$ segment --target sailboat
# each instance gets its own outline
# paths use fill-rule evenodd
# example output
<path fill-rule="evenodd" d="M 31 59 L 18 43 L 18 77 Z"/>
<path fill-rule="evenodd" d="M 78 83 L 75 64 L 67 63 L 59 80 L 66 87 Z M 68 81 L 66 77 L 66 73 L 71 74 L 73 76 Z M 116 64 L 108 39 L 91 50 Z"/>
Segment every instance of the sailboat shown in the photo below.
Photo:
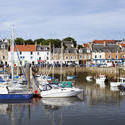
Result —
<path fill-rule="evenodd" d="M 6 84 L 0 85 L 0 101 L 3 100 L 22 100 L 31 99 L 33 95 L 31 91 L 24 91 L 18 92 L 14 91 L 16 92 L 11 92 L 9 91 L 9 87 L 14 84 L 14 28 L 12 28 L 12 32 L 11 45 L 11 75 L 12 73 L 11 77 L 12 75 L 10 83 L 5 85 Z"/>

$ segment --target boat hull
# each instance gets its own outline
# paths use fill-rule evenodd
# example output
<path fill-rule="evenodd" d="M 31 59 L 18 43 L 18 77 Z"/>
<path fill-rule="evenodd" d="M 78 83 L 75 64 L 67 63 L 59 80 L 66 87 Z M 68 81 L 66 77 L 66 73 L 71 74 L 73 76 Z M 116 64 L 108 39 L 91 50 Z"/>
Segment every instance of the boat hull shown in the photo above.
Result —
<path fill-rule="evenodd" d="M 0 100 L 22 100 L 31 99 L 33 95 L 31 94 L 0 94 Z"/>
<path fill-rule="evenodd" d="M 47 91 L 43 91 L 40 93 L 41 97 L 71 97 L 76 96 L 82 92 L 84 91 L 81 89 L 77 89 L 67 88 L 63 88 L 61 89 L 54 89 L 56 90 L 52 89 Z"/>
<path fill-rule="evenodd" d="M 117 87 L 122 83 L 120 82 L 110 82 L 110 86 L 113 87 Z"/>
<path fill-rule="evenodd" d="M 105 84 L 105 79 L 96 79 L 96 84 Z"/>

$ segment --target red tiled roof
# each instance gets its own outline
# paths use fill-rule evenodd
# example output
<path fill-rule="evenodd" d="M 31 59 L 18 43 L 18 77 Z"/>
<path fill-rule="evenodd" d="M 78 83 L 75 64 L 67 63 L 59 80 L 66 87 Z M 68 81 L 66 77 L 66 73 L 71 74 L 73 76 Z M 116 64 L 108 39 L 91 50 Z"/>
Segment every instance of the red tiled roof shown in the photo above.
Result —
<path fill-rule="evenodd" d="M 98 44 L 111 43 L 115 43 L 115 40 L 94 40 L 93 43 Z"/>
<path fill-rule="evenodd" d="M 125 44 L 119 44 L 123 47 L 125 47 Z"/>
<path fill-rule="evenodd" d="M 84 44 L 81 46 L 85 47 L 88 47 L 88 44 Z"/>
<path fill-rule="evenodd" d="M 15 48 L 14 46 L 14 50 L 15 52 L 17 47 L 18 52 L 19 51 L 36 51 L 36 46 L 34 45 L 16 45 L 16 46 Z"/>

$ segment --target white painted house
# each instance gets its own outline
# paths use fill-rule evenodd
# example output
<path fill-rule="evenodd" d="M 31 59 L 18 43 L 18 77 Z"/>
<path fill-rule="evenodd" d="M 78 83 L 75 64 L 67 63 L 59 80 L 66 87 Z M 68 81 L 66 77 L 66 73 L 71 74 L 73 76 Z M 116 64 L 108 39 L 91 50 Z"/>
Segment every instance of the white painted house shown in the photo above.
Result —
<path fill-rule="evenodd" d="M 33 64 L 44 63 L 42 62 L 46 63 L 49 63 L 50 61 L 50 50 L 48 46 L 41 46 L 37 45 L 39 46 L 33 45 L 16 45 L 14 48 L 14 65 L 15 63 L 18 67 L 20 64 L 20 62 L 21 60 L 22 65 L 25 65 L 25 63 L 31 63 L 29 64 L 35 63 Z M 9 50 L 8 55 L 8 63 L 10 66 L 11 62 L 11 53 Z M 19 58 L 20 60 L 19 62 Z"/>
<path fill-rule="evenodd" d="M 36 58 L 37 56 L 37 62 L 40 63 L 50 63 L 50 61 L 51 57 L 50 59 L 51 53 L 49 45 L 37 45 L 36 48 L 37 53 Z"/>
<path fill-rule="evenodd" d="M 37 63 L 36 54 L 37 53 L 36 50 L 36 46 L 34 45 L 16 45 L 14 48 L 14 64 L 18 65 L 16 66 L 20 65 L 20 62 L 21 60 L 22 65 L 25 65 L 25 63 L 35 63 L 36 64 Z M 10 66 L 11 62 L 11 51 L 9 51 L 8 54 L 8 63 Z M 18 60 L 20 59 L 20 61 Z"/>
<path fill-rule="evenodd" d="M 104 64 L 105 62 L 105 52 L 92 52 L 92 62 L 95 64 Z"/>

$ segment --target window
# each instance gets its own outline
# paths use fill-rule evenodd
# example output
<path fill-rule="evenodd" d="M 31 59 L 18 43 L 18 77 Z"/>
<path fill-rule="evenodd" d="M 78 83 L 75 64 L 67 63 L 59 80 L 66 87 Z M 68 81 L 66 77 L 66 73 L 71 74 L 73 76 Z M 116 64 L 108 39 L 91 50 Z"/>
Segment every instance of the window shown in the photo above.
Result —
<path fill-rule="evenodd" d="M 88 55 L 88 59 L 90 59 L 90 55 Z"/>
<path fill-rule="evenodd" d="M 48 60 L 50 58 L 47 57 L 46 59 Z"/>
<path fill-rule="evenodd" d="M 86 59 L 86 55 L 84 55 L 84 59 Z"/>
<path fill-rule="evenodd" d="M 47 54 L 48 55 L 49 55 L 48 51 Z"/>
<path fill-rule="evenodd" d="M 111 55 L 109 55 L 109 58 L 111 58 Z"/>
<path fill-rule="evenodd" d="M 30 58 L 32 59 L 34 57 L 31 56 Z"/>
<path fill-rule="evenodd" d="M 3 59 L 5 59 L 5 56 L 3 56 Z"/>
<path fill-rule="evenodd" d="M 31 55 L 33 55 L 33 52 L 31 50 Z"/>
<path fill-rule="evenodd" d="M 66 56 L 66 59 L 68 59 L 68 56 Z"/>
<path fill-rule="evenodd" d="M 39 57 L 39 60 L 41 60 L 41 57 Z"/>
<path fill-rule="evenodd" d="M 101 60 L 101 56 L 100 54 L 100 58 Z"/>
<path fill-rule="evenodd" d="M 39 52 L 37 52 L 37 55 L 39 55 Z"/>
<path fill-rule="evenodd" d="M 72 59 L 72 56 L 69 58 Z"/>
<path fill-rule="evenodd" d="M 97 58 L 97 55 L 95 55 L 95 58 Z"/>
<path fill-rule="evenodd" d="M 22 53 L 23 52 L 20 52 L 20 56 Z"/>
<path fill-rule="evenodd" d="M 82 55 L 80 55 L 80 59 L 82 59 Z"/>
<path fill-rule="evenodd" d="M 116 59 L 118 59 L 118 56 L 116 56 Z"/>

